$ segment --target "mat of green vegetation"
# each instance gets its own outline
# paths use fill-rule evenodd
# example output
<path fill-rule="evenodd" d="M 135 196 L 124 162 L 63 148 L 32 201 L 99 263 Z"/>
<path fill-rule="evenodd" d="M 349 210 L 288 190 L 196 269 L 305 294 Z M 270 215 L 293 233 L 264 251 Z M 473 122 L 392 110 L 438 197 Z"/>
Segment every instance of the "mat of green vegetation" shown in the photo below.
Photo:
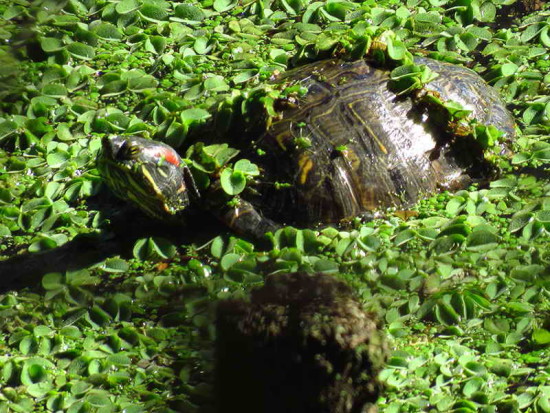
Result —
<path fill-rule="evenodd" d="M 358 2 L 342 0 L 213 0 L 194 1 L 134 0 L 4 1 L 0 1 L 0 360 L 0 412 L 62 411 L 75 412 L 192 412 L 212 406 L 212 316 L 215 300 L 242 296 L 270 273 L 301 270 L 329 272 L 350 282 L 367 308 L 378 311 L 394 349 L 381 376 L 388 389 L 378 402 L 380 412 L 550 412 L 550 299 L 549 280 L 550 182 L 547 169 L 550 158 L 550 11 L 529 11 L 512 0 L 387 0 Z M 207 109 L 220 97 L 242 96 L 292 65 L 356 50 L 367 27 L 392 30 L 409 50 L 422 49 L 439 58 L 470 66 L 500 91 L 515 116 L 520 132 L 509 153 L 498 155 L 502 176 L 487 187 L 437 195 L 416 205 L 412 211 L 382 211 L 378 219 L 346 229 L 300 230 L 288 228 L 278 232 L 267 249 L 235 237 L 200 215 L 190 231 L 148 225 L 146 218 L 110 197 L 94 166 L 102 135 L 132 132 L 184 147 L 187 131 L 210 115 Z"/>

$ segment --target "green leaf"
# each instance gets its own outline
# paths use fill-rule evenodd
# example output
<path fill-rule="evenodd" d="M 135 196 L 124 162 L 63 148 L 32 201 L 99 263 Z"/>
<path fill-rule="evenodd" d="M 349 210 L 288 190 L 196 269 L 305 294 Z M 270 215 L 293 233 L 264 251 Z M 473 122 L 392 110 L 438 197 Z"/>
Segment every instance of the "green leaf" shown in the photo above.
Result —
<path fill-rule="evenodd" d="M 232 78 L 233 83 L 238 84 L 243 83 L 257 76 L 258 72 L 257 70 L 244 70 Z"/>
<path fill-rule="evenodd" d="M 460 317 L 451 305 L 441 300 L 435 307 L 435 315 L 437 320 L 441 323 L 447 325 L 452 325 L 460 323 Z"/>
<path fill-rule="evenodd" d="M 105 84 L 101 89 L 101 94 L 105 97 L 110 97 L 115 96 L 121 94 L 125 92 L 128 86 L 128 80 L 115 80 Z"/>
<path fill-rule="evenodd" d="M 398 234 L 397 235 L 394 240 L 394 244 L 397 246 L 400 246 L 408 242 L 413 239 L 414 239 L 416 234 L 414 230 L 410 229 L 407 229 L 402 231 Z"/>
<path fill-rule="evenodd" d="M 160 36 L 151 36 L 146 40 L 145 45 L 145 50 L 149 51 L 153 53 L 160 54 L 165 50 L 167 43 L 166 44 L 166 39 Z"/>
<path fill-rule="evenodd" d="M 224 255 L 220 261 L 220 266 L 223 271 L 227 271 L 234 265 L 242 259 L 242 255 L 234 253 L 230 253 L 225 255 Z"/>
<path fill-rule="evenodd" d="M 207 45 L 209 42 L 207 37 L 201 36 L 196 39 L 193 46 L 194 49 L 197 54 L 202 55 L 206 54 L 207 52 L 211 50 L 212 46 Z"/>
<path fill-rule="evenodd" d="M 469 362 L 468 362 L 464 365 L 466 373 L 470 375 L 479 376 L 485 376 L 487 373 L 487 368 L 482 364 L 477 362 L 471 361 Z"/>
<path fill-rule="evenodd" d="M 550 331 L 541 328 L 539 329 L 535 329 L 532 334 L 532 339 L 537 345 L 546 347 L 550 345 Z"/>
<path fill-rule="evenodd" d="M 89 391 L 93 386 L 91 383 L 83 382 L 85 381 L 79 381 L 73 380 L 75 381 L 71 381 L 70 391 L 71 393 L 72 394 L 76 396 L 81 395 Z"/>
<path fill-rule="evenodd" d="M 217 236 L 219 237 L 214 238 L 212 242 L 211 249 L 211 254 L 216 258 L 221 258 L 223 254 L 225 245 L 224 240 L 221 236 Z"/>
<path fill-rule="evenodd" d="M 229 195 L 236 195 L 242 192 L 246 186 L 246 176 L 243 172 L 234 170 L 230 168 L 225 168 L 222 172 L 220 176 L 220 181 L 222 189 Z"/>
<path fill-rule="evenodd" d="M 18 127 L 17 123 L 10 121 L 3 121 L 0 125 L 0 140 L 5 138 L 13 134 L 17 131 Z"/>
<path fill-rule="evenodd" d="M 394 38 L 389 40 L 387 44 L 387 49 L 388 55 L 391 59 L 396 60 L 400 60 L 404 58 L 406 51 L 407 51 L 405 45 L 399 40 Z"/>
<path fill-rule="evenodd" d="M 533 152 L 532 156 L 535 160 L 536 159 L 548 162 L 550 161 L 550 148 L 548 148 L 546 149 L 540 150 Z"/>
<path fill-rule="evenodd" d="M 456 234 L 461 235 L 465 237 L 469 235 L 471 231 L 470 227 L 466 224 L 451 224 L 453 225 L 448 225 L 443 228 L 440 232 L 438 236 L 438 237 L 442 237 L 447 235 Z"/>
<path fill-rule="evenodd" d="M 315 261 L 315 262 L 313 266 L 314 271 L 326 273 L 335 273 L 339 272 L 339 264 L 336 262 L 332 260 L 326 259 L 322 259 Z"/>
<path fill-rule="evenodd" d="M 444 254 L 449 252 L 457 248 L 465 242 L 466 238 L 464 235 L 458 234 L 449 234 L 451 235 L 446 235 L 438 238 L 432 242 L 431 247 L 438 253 Z"/>
<path fill-rule="evenodd" d="M 44 397 L 46 395 L 53 389 L 54 389 L 54 385 L 52 383 L 48 382 L 42 382 L 38 383 L 34 383 L 27 386 L 26 391 L 29 395 L 35 398 L 40 399 Z"/>
<path fill-rule="evenodd" d="M 70 160 L 71 156 L 68 152 L 64 151 L 57 151 L 47 155 L 46 160 L 49 166 L 53 168 L 59 168 L 65 164 L 66 162 Z"/>
<path fill-rule="evenodd" d="M 228 84 L 224 80 L 223 76 L 214 76 L 207 78 L 204 82 L 204 89 L 208 91 L 216 92 L 220 92 L 229 90 L 230 88 Z"/>
<path fill-rule="evenodd" d="M 43 37 L 40 41 L 41 46 L 44 51 L 48 53 L 56 52 L 62 50 L 64 46 L 64 45 L 63 41 L 57 38 Z"/>
<path fill-rule="evenodd" d="M 512 63 L 506 63 L 502 65 L 500 70 L 502 74 L 502 76 L 507 77 L 514 75 L 517 71 L 518 70 L 518 66 L 516 64 Z"/>
<path fill-rule="evenodd" d="M 483 250 L 487 250 L 493 248 L 495 244 L 499 241 L 499 237 L 495 233 L 485 230 L 479 230 L 471 233 L 467 238 L 466 244 L 468 249 L 478 251 Z"/>
<path fill-rule="evenodd" d="M 60 330 L 60 334 L 68 338 L 75 339 L 79 339 L 82 335 L 82 334 L 78 327 L 74 326 L 65 326 Z"/>
<path fill-rule="evenodd" d="M 12 234 L 10 229 L 6 225 L 0 224 L 0 237 L 11 237 Z"/>
<path fill-rule="evenodd" d="M 107 258 L 101 267 L 105 272 L 112 273 L 123 273 L 129 270 L 129 264 L 125 260 L 118 258 Z"/>
<path fill-rule="evenodd" d="M 115 9 L 117 13 L 122 14 L 127 14 L 138 9 L 141 5 L 143 3 L 139 0 L 121 0 L 121 1 L 117 3 Z"/>
<path fill-rule="evenodd" d="M 154 237 L 150 239 L 152 239 L 153 243 L 153 247 L 156 254 L 161 258 L 166 259 L 173 258 L 176 253 L 176 247 L 168 240 L 164 238 L 158 237 Z"/>
<path fill-rule="evenodd" d="M 462 210 L 465 204 L 465 199 L 461 197 L 457 197 L 452 199 L 447 203 L 446 208 L 446 212 L 447 212 L 452 215 L 456 215 L 461 210 Z"/>
<path fill-rule="evenodd" d="M 181 112 L 180 115 L 181 120 L 184 125 L 190 125 L 198 122 L 203 121 L 211 117 L 211 114 L 207 111 L 203 109 L 197 108 L 191 108 L 193 109 L 188 109 Z"/>
<path fill-rule="evenodd" d="M 21 373 L 21 384 L 28 386 L 35 383 L 47 382 L 49 379 L 48 371 L 54 368 L 54 364 L 45 359 L 41 358 L 29 358 L 24 362 L 23 367 Z"/>
<path fill-rule="evenodd" d="M 260 172 L 257 165 L 250 162 L 249 160 L 245 159 L 241 159 L 236 162 L 233 168 L 235 171 L 239 171 L 248 176 L 259 176 Z"/>
<path fill-rule="evenodd" d="M 479 11 L 480 15 L 479 20 L 483 22 L 494 22 L 496 18 L 497 13 L 497 9 L 495 5 L 490 1 L 486 1 L 481 4 Z"/>
<path fill-rule="evenodd" d="M 476 392 L 481 389 L 484 383 L 484 380 L 479 377 L 473 377 L 467 381 L 462 390 L 463 393 L 466 397 L 470 398 Z"/>
<path fill-rule="evenodd" d="M 143 260 L 155 260 L 172 258 L 176 252 L 176 247 L 169 241 L 160 237 L 141 238 L 134 244 L 133 255 L 136 259 Z"/>
<path fill-rule="evenodd" d="M 58 246 L 57 242 L 53 239 L 49 237 L 45 236 L 41 236 L 29 246 L 29 252 L 35 253 L 49 250 L 57 247 Z"/>
<path fill-rule="evenodd" d="M 328 51 L 332 49 L 338 42 L 338 39 L 337 39 L 332 35 L 328 33 L 321 33 L 315 40 L 315 46 L 317 50 L 322 51 Z"/>
<path fill-rule="evenodd" d="M 527 212 L 523 213 L 518 213 L 513 215 L 510 221 L 509 228 L 510 233 L 511 232 L 516 232 L 520 230 L 524 227 L 533 219 L 534 215 L 530 212 Z"/>
<path fill-rule="evenodd" d="M 106 40 L 119 40 L 123 38 L 122 32 L 114 25 L 108 22 L 102 22 L 93 27 L 93 32 L 98 36 Z"/>
<path fill-rule="evenodd" d="M 47 290 L 55 290 L 61 288 L 63 288 L 64 284 L 64 277 L 61 273 L 55 272 L 57 273 L 49 273 L 43 276 L 42 281 L 42 286 Z"/>
<path fill-rule="evenodd" d="M 51 328 L 45 325 L 38 325 L 40 326 L 35 326 L 33 329 L 33 333 L 35 337 L 40 337 L 47 336 L 51 335 L 53 331 L 52 330 Z"/>
<path fill-rule="evenodd" d="M 93 389 L 86 396 L 86 401 L 93 407 L 97 409 L 106 409 L 111 410 L 112 406 L 112 402 L 110 400 L 111 395 L 107 391 L 97 390 Z"/>
<path fill-rule="evenodd" d="M 220 13 L 227 11 L 234 7 L 237 3 L 233 0 L 214 0 L 213 6 L 214 10 L 215 10 Z"/>
<path fill-rule="evenodd" d="M 3 11 L 2 18 L 8 20 L 10 20 L 23 14 L 25 9 L 23 6 L 19 5 L 11 5 L 4 10 Z"/>
<path fill-rule="evenodd" d="M 74 42 L 67 46 L 67 51 L 74 57 L 78 59 L 85 60 L 92 60 L 95 56 L 95 52 L 92 47 L 82 43 L 78 42 Z"/>
<path fill-rule="evenodd" d="M 199 22 L 205 19 L 205 13 L 199 8 L 193 5 L 182 3 L 184 4 L 179 4 L 175 7 L 174 11 L 176 16 L 186 21 L 195 22 Z"/>
<path fill-rule="evenodd" d="M 540 23 L 536 23 L 538 24 L 533 24 L 528 26 L 521 34 L 521 38 L 520 36 L 521 41 L 525 43 L 528 42 L 537 36 L 542 30 L 544 26 Z"/>
<path fill-rule="evenodd" d="M 535 219 L 540 222 L 544 224 L 550 224 L 550 210 L 540 210 L 542 211 L 537 211 L 535 215 Z"/>

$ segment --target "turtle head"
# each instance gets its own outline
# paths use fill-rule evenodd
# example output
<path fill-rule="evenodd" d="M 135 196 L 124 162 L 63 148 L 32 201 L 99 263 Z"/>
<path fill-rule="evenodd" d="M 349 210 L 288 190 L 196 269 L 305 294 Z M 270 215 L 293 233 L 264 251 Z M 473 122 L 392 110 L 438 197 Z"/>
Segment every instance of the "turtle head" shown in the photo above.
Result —
<path fill-rule="evenodd" d="M 196 194 L 196 189 L 189 170 L 175 150 L 166 144 L 134 136 L 122 137 L 104 137 L 102 144 L 102 150 L 98 158 L 98 168 L 104 180 L 115 195 L 124 200 L 129 200 L 149 215 L 156 218 L 165 219 L 172 217 L 184 209 L 190 204 L 189 189 Z"/>

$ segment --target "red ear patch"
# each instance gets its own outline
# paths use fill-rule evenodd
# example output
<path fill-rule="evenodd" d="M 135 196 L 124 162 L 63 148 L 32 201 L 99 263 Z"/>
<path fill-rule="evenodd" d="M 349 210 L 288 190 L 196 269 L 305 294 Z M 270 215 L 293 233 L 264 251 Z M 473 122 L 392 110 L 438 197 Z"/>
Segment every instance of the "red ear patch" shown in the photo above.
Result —
<path fill-rule="evenodd" d="M 159 151 L 159 156 L 162 157 L 168 162 L 176 166 L 180 166 L 181 160 L 179 156 L 173 149 L 168 148 L 164 148 Z"/>

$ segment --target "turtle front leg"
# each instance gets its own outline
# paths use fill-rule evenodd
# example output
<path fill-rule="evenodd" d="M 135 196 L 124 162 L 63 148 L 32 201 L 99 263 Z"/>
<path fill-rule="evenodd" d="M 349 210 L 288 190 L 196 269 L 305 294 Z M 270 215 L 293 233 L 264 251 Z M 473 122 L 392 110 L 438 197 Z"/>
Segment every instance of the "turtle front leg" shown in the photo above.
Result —
<path fill-rule="evenodd" d="M 251 237 L 258 240 L 265 239 L 266 232 L 274 232 L 282 226 L 261 215 L 252 204 L 245 200 L 239 199 L 231 202 L 222 206 L 216 210 L 211 210 L 215 215 L 233 231 L 240 235 Z"/>
<path fill-rule="evenodd" d="M 214 182 L 207 195 L 202 197 L 204 207 L 208 210 L 222 222 L 238 235 L 246 236 L 258 240 L 265 240 L 265 234 L 268 232 L 274 232 L 282 226 L 265 217 L 249 202 L 240 198 L 232 199 L 225 194 L 218 182 Z"/>

